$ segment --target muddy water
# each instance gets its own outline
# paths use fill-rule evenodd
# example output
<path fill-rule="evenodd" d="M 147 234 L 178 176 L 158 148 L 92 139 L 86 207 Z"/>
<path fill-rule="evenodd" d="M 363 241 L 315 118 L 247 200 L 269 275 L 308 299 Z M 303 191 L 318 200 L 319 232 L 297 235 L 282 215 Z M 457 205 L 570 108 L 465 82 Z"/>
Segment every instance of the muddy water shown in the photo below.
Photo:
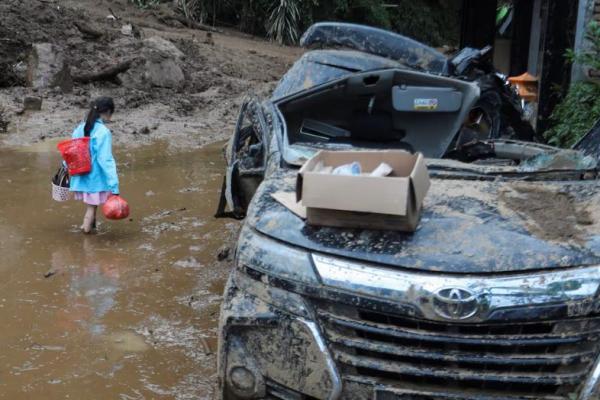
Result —
<path fill-rule="evenodd" d="M 121 178 L 121 191 L 132 207 L 131 220 L 115 222 L 100 221 L 98 235 L 88 236 L 78 232 L 84 207 L 79 202 L 58 203 L 51 201 L 49 178 L 58 164 L 58 157 L 51 142 L 35 147 L 0 151 L 0 349 L 0 399 L 212 399 L 215 379 L 216 328 L 220 299 L 229 264 L 215 262 L 216 252 L 237 228 L 234 222 L 213 220 L 223 168 L 220 144 L 189 153 L 170 154 L 164 144 L 117 154 Z"/>

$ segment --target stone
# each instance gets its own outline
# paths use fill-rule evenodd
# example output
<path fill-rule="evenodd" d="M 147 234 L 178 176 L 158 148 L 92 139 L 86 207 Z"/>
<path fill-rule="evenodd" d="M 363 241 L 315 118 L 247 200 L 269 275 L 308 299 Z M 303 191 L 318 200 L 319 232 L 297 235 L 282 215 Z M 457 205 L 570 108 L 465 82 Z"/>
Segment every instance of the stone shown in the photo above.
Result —
<path fill-rule="evenodd" d="M 147 50 L 156 51 L 174 59 L 180 60 L 185 57 L 184 53 L 178 48 L 170 41 L 162 38 L 158 36 L 153 36 L 143 40 L 143 44 Z"/>
<path fill-rule="evenodd" d="M 142 56 L 127 72 L 118 75 L 118 77 L 124 87 L 147 90 L 153 87 L 157 87 L 173 89 L 178 89 L 182 87 L 185 81 L 185 77 L 182 66 L 183 53 L 172 43 L 157 36 L 143 40 Z"/>
<path fill-rule="evenodd" d="M 24 100 L 23 104 L 23 108 L 24 110 L 33 111 L 40 111 L 42 107 L 42 98 L 38 97 L 26 97 Z"/>
<path fill-rule="evenodd" d="M 144 47 L 143 53 L 146 60 L 145 67 L 145 78 L 152 86 L 170 88 L 180 88 L 185 78 L 182 69 L 178 63 L 184 58 L 184 54 L 171 42 L 158 36 L 153 36 L 143 41 Z"/>
<path fill-rule="evenodd" d="M 38 89 L 43 88 L 52 88 L 58 86 L 65 93 L 70 93 L 73 89 L 73 81 L 71 75 L 69 66 L 66 61 L 63 52 L 56 46 L 50 43 L 37 43 L 32 46 L 32 51 L 29 57 L 26 79 L 28 86 Z"/>
<path fill-rule="evenodd" d="M 226 246 L 224 246 L 220 248 L 217 253 L 217 257 L 218 261 L 223 261 L 228 259 L 230 254 L 230 248 Z"/>
<path fill-rule="evenodd" d="M 133 36 L 133 26 L 130 24 L 126 24 L 121 27 L 121 33 L 126 36 Z"/>
<path fill-rule="evenodd" d="M 146 61 L 145 70 L 145 78 L 151 85 L 156 87 L 171 88 L 173 89 L 181 87 L 184 81 L 185 77 L 181 68 L 173 59 L 167 58 L 153 58 Z"/>

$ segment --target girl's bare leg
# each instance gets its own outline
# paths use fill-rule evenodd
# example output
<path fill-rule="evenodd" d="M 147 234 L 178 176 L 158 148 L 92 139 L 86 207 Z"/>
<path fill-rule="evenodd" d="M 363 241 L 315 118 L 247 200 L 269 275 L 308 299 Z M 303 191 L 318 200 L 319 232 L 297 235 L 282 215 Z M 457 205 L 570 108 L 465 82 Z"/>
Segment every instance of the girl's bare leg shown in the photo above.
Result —
<path fill-rule="evenodd" d="M 84 233 L 90 233 L 94 227 L 96 219 L 96 216 L 97 206 L 90 205 L 86 205 L 86 210 L 83 221 L 82 229 Z"/>

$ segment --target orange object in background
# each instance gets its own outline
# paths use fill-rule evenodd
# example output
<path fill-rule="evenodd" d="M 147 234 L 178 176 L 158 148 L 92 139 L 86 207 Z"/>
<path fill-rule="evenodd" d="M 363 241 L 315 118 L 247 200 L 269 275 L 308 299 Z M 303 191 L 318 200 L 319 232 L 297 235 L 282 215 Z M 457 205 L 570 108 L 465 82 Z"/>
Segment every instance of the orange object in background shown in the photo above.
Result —
<path fill-rule="evenodd" d="M 521 98 L 529 102 L 538 102 L 538 78 L 527 72 L 523 74 L 515 77 L 509 77 L 508 80 L 512 85 L 515 85 Z"/>
<path fill-rule="evenodd" d="M 108 219 L 113 220 L 117 220 L 124 219 L 128 217 L 130 212 L 129 206 L 126 200 L 121 197 L 117 195 L 111 195 L 103 206 L 102 209 L 104 216 Z"/>

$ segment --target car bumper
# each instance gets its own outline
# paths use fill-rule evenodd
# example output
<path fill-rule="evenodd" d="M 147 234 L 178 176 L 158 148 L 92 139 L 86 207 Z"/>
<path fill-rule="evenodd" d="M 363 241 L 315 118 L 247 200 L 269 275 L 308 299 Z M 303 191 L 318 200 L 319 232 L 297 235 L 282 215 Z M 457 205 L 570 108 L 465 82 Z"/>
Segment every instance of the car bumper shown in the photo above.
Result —
<path fill-rule="evenodd" d="M 271 285 L 266 276 L 250 276 L 236 269 L 227 285 L 220 321 L 219 375 L 223 399 L 322 399 L 429 400 L 433 399 L 448 400 L 484 399 L 523 400 L 590 400 L 599 398 L 600 362 L 596 362 L 598 337 L 592 338 L 594 345 L 567 345 L 560 350 L 579 349 L 583 358 L 561 358 L 562 367 L 548 369 L 548 374 L 537 373 L 548 367 L 544 361 L 557 362 L 547 352 L 557 347 L 552 336 L 515 334 L 515 342 L 495 343 L 500 330 L 513 328 L 494 325 L 487 338 L 481 339 L 482 335 L 466 334 L 462 336 L 434 333 L 441 328 L 431 325 L 408 329 L 396 320 L 379 321 L 370 313 L 357 313 L 355 306 L 338 304 L 329 300 L 324 302 L 278 285 Z M 480 339 L 490 346 L 505 346 L 511 357 L 489 350 L 489 354 L 482 353 L 484 360 L 464 360 L 464 353 L 470 346 L 481 347 Z M 513 346 L 530 345 L 537 349 L 541 359 L 528 359 L 513 351 Z M 431 350 L 429 341 L 419 342 L 419 347 L 412 346 L 418 338 L 407 337 L 406 332 L 429 335 L 428 339 L 438 343 Z M 569 373 L 576 362 L 587 362 L 591 367 L 578 375 Z M 488 325 L 476 324 L 463 329 L 480 329 Z M 424 363 L 423 357 L 434 357 Z M 466 368 L 473 363 L 477 368 Z"/>
<path fill-rule="evenodd" d="M 220 388 L 224 399 L 287 398 L 293 399 L 300 398 L 336 399 L 340 398 L 341 380 L 335 364 L 328 350 L 324 339 L 315 322 L 283 311 L 243 290 L 236 283 L 238 274 L 234 271 L 225 290 L 225 300 L 221 312 L 220 322 L 219 363 Z"/>

